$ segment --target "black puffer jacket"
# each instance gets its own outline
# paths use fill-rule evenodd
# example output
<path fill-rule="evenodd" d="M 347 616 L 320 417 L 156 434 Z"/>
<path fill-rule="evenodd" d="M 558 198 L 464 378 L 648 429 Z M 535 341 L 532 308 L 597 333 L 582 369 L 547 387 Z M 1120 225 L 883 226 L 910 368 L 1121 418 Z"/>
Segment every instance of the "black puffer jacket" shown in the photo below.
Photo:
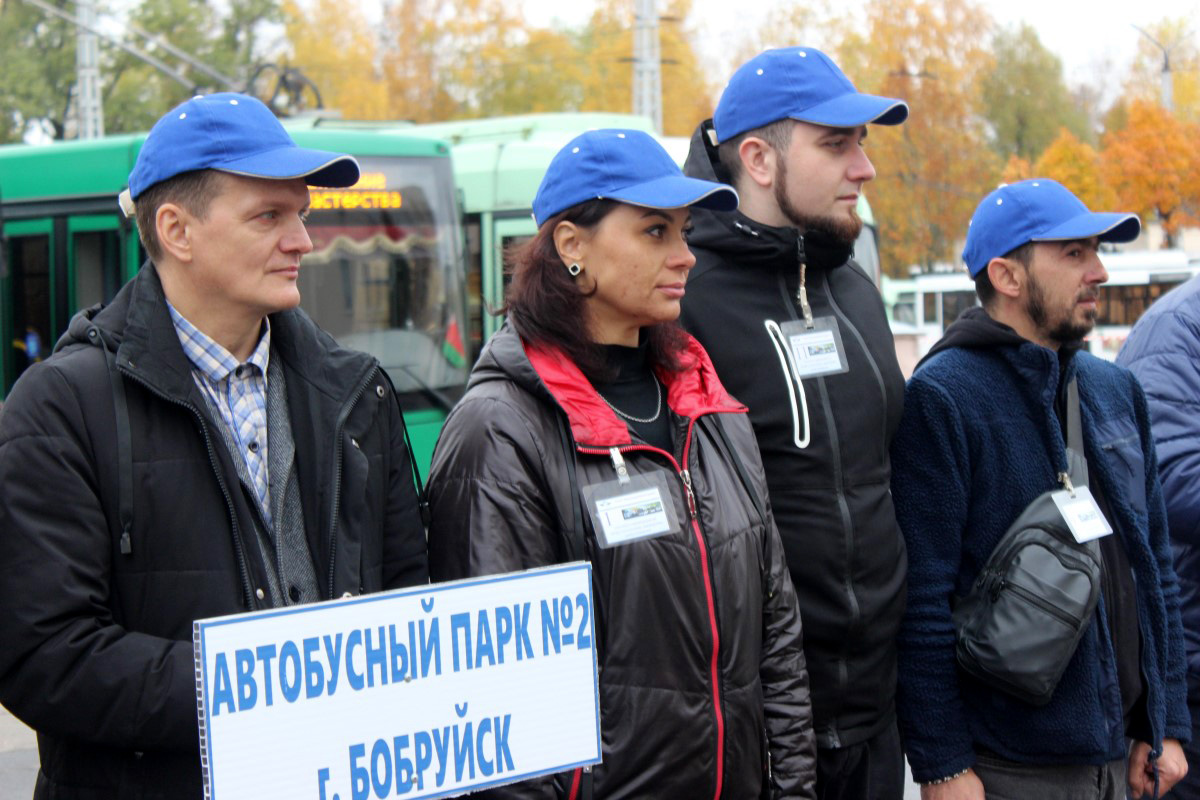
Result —
<path fill-rule="evenodd" d="M 0 702 L 38 732 L 42 764 L 34 798 L 54 800 L 131 798 L 177 800 L 202 797 L 192 636 L 192 621 L 269 605 L 258 591 L 267 581 L 254 530 L 252 508 L 219 432 L 211 421 L 169 317 L 158 275 L 148 266 L 103 311 L 76 315 L 55 356 L 30 368 L 14 386 L 0 420 Z M 322 594 L 331 597 L 422 583 L 428 579 L 425 546 L 396 403 L 374 357 L 340 349 L 300 311 L 272 315 L 272 357 L 281 360 L 285 373 L 304 523 Z M 119 469 L 109 368 L 93 329 L 117 349 L 132 433 L 133 525 L 127 554 L 122 552 L 117 496 Z"/>
<path fill-rule="evenodd" d="M 896 680 L 895 642 L 905 603 L 906 550 L 891 501 L 889 447 L 901 418 L 904 384 L 880 295 L 863 271 L 849 261 L 851 250 L 792 229 L 762 226 L 739 213 L 718 213 L 696 208 L 689 243 L 698 260 L 688 280 L 681 321 L 709 352 L 724 386 L 747 406 L 765 467 L 773 507 L 803 615 L 818 745 L 831 748 L 851 745 L 870 738 L 893 721 Z M 802 318 L 797 296 L 801 261 L 806 263 L 806 291 L 814 316 L 836 318 L 849 369 L 844 373 L 795 381 L 771 327 Z M 697 130 L 684 172 L 698 178 L 716 180 L 712 156 Z"/>
<path fill-rule="evenodd" d="M 662 374 L 677 439 L 673 455 L 636 441 L 575 366 L 557 353 L 526 348 L 509 324 L 490 340 L 472 374 L 469 389 L 448 420 L 435 453 L 431 476 L 431 572 L 436 580 L 505 572 L 568 561 L 580 539 L 593 566 L 602 725 L 602 762 L 593 775 L 597 798 L 760 798 L 770 753 L 770 797 L 813 797 L 815 756 L 799 615 L 769 507 L 763 499 L 761 517 L 716 427 L 722 425 L 757 495 L 765 498 L 765 481 L 744 410 L 724 393 L 702 349 L 693 342 L 686 356 L 691 365 L 683 374 Z M 581 489 L 618 478 L 610 448 L 619 447 L 631 475 L 659 474 L 679 525 L 667 534 L 607 549 L 599 548 L 589 520 L 578 540 L 572 534 Z M 526 784 L 495 791 L 499 797 L 572 797 L 573 774 Z M 693 491 L 695 514 L 688 512 Z"/>

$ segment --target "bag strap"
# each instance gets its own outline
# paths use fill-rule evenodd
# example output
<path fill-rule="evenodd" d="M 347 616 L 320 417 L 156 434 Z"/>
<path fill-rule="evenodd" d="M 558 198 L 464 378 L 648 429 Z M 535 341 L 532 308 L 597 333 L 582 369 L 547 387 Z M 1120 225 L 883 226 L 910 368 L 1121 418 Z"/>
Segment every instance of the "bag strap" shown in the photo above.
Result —
<path fill-rule="evenodd" d="M 589 560 L 587 554 L 583 513 L 581 507 L 582 500 L 577 479 L 575 457 L 575 451 L 569 431 L 567 418 L 563 415 L 558 416 L 558 431 L 563 451 L 569 484 L 572 510 L 572 522 L 571 529 L 565 532 L 566 554 L 566 561 Z"/>
<path fill-rule="evenodd" d="M 1068 473 L 1073 486 L 1089 486 L 1089 474 L 1086 461 L 1082 432 L 1080 403 L 1077 378 L 1073 376 L 1067 387 L 1067 437 Z M 1098 540 L 1094 539 L 1088 541 L 1085 546 L 1103 564 Z"/>
<path fill-rule="evenodd" d="M 1073 376 L 1067 387 L 1067 447 L 1078 456 L 1078 469 L 1076 469 L 1076 461 L 1069 458 L 1068 469 L 1073 483 L 1080 485 L 1088 485 L 1088 475 L 1082 435 L 1080 404 L 1077 378 Z"/>
<path fill-rule="evenodd" d="M 88 339 L 103 352 L 108 370 L 115 414 L 115 430 L 117 442 L 118 514 L 121 531 L 119 546 L 121 554 L 130 556 L 132 552 L 133 492 L 131 429 L 124 380 L 118 368 L 115 353 L 108 347 L 108 343 L 99 328 L 93 324 L 87 331 Z"/>
<path fill-rule="evenodd" d="M 388 384 L 389 388 L 397 409 L 417 499 L 418 510 L 424 529 L 428 532 L 431 520 L 430 501 L 422 481 L 403 411 L 398 392 L 387 370 L 379 365 L 378 370 Z"/>
<path fill-rule="evenodd" d="M 731 442 L 726 431 L 720 414 L 714 414 L 709 415 L 713 420 L 713 424 L 726 451 L 737 472 L 740 479 L 753 504 L 761 522 L 765 526 L 767 522 L 765 505 L 761 496 L 752 482 L 746 469 Z"/>

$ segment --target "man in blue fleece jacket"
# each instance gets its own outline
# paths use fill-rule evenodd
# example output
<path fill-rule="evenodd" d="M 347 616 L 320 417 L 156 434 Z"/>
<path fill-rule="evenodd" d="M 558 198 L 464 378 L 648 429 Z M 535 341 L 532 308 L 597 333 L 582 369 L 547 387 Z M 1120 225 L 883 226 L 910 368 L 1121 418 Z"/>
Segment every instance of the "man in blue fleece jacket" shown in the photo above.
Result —
<path fill-rule="evenodd" d="M 1181 595 L 1180 605 L 1186 636 L 1189 710 L 1193 721 L 1193 737 L 1185 752 L 1191 764 L 1199 760 L 1197 726 L 1200 722 L 1200 417 L 1195 406 L 1200 398 L 1200 276 L 1162 296 L 1138 321 L 1118 355 L 1117 363 L 1132 370 L 1146 391 L 1158 459 L 1158 474 L 1162 484 Z M 1200 768 L 1190 773 L 1170 794 L 1171 800 L 1200 800 Z"/>
<path fill-rule="evenodd" d="M 1141 230 L 1136 215 L 1092 212 L 1060 184 L 1042 178 L 1001 187 L 985 197 L 972 219 L 963 256 L 983 306 L 966 311 L 919 366 L 907 386 L 904 415 L 892 448 L 894 502 L 909 554 L 909 596 L 899 640 L 899 716 L 908 758 L 925 800 L 1004 798 L 1122 798 L 1169 790 L 1188 770 L 1180 742 L 1190 738 L 1178 596 L 1145 396 L 1130 372 L 1081 351 L 1082 339 L 1093 327 L 1105 271 L 1096 251 L 1100 241 L 1130 242 Z M 1090 491 L 1115 533 L 1099 540 L 1102 568 L 1100 603 L 1048 704 L 1033 706 L 966 674 L 956 666 L 953 598 L 966 594 L 1009 525 L 1041 493 L 1058 487 L 1058 474 L 1066 471 L 1065 386 L 1077 377 Z"/>

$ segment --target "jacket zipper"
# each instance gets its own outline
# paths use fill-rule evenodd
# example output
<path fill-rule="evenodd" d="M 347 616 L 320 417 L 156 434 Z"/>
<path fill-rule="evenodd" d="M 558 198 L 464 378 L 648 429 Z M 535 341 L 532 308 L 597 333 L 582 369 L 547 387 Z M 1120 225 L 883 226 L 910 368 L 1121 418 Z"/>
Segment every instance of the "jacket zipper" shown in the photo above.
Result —
<path fill-rule="evenodd" d="M 1072 615 L 1058 608 L 1024 587 L 1015 583 L 1001 579 L 992 591 L 997 594 L 1007 589 L 1024 600 L 1058 619 L 1068 626 L 1075 627 L 1079 625 L 1080 620 Z"/>
<path fill-rule="evenodd" d="M 334 599 L 336 554 L 337 522 L 340 503 L 340 495 L 343 453 L 342 434 L 346 422 L 351 412 L 364 393 L 379 367 L 375 366 L 365 376 L 348 402 L 344 405 L 339 413 L 334 434 L 335 455 L 334 460 L 334 478 L 329 533 L 328 599 Z"/>
<path fill-rule="evenodd" d="M 829 433 L 831 465 L 836 488 L 836 500 L 843 527 L 846 562 L 846 569 L 842 581 L 850 612 L 847 633 L 861 623 L 861 611 L 851 577 L 854 552 L 853 525 L 846 499 L 840 452 L 840 442 L 830 406 L 824 376 L 815 379 L 819 389 L 827 429 Z M 807 301 L 807 289 L 805 285 L 806 259 L 803 247 L 803 237 L 799 236 L 797 240 L 796 257 L 799 264 L 801 284 L 797 291 L 796 302 L 800 303 L 804 314 L 806 326 L 812 326 L 812 312 Z M 837 697 L 843 697 L 849 681 L 847 660 L 850 637 L 846 635 L 837 662 Z M 835 721 L 828 733 L 831 748 L 840 746 L 839 733 Z M 795 305 L 791 302 L 785 302 L 785 307 L 793 320 L 797 319 Z M 778 276 L 780 289 L 786 299 L 787 294 L 784 276 L 781 271 Z M 840 319 L 844 319 L 834 304 L 831 293 L 827 291 L 831 305 Z M 859 335 L 859 343 L 868 359 L 873 364 Z M 836 721 L 840 707 L 830 717 Z M 874 369 L 882 391 L 882 382 L 876 369 Z M 846 321 L 847 326 L 857 335 L 857 330 Z"/>
<path fill-rule="evenodd" d="M 119 371 L 164 401 L 183 408 L 190 412 L 199 424 L 205 443 L 210 465 L 216 478 L 225 502 L 232 528 L 233 540 L 246 606 L 249 610 L 255 607 L 253 588 L 250 579 L 234 505 L 226 484 L 221 474 L 207 426 L 201 413 L 191 404 L 167 395 L 126 368 Z"/>
<path fill-rule="evenodd" d="M 830 289 L 827 293 L 831 308 L 837 316 L 840 322 L 853 334 L 859 345 L 867 362 L 871 369 L 881 394 L 881 408 L 887 409 L 887 399 L 886 386 L 878 366 L 861 334 L 846 315 L 840 309 Z M 882 425 L 879 442 L 884 443 L 887 439 L 887 413 L 880 415 Z"/>
<path fill-rule="evenodd" d="M 682 467 L 670 453 L 649 445 L 629 445 L 605 449 L 576 445 L 577 452 L 594 455 L 608 455 L 638 451 L 652 452 L 666 457 L 675 469 L 682 483 L 691 525 L 700 552 L 702 577 L 705 589 L 712 641 L 710 664 L 710 678 L 712 685 L 714 712 L 717 730 L 717 752 L 714 800 L 721 798 L 723 786 L 724 756 L 724 724 L 719 667 L 720 638 L 715 606 L 716 601 L 710 568 L 710 552 L 699 523 L 695 498 L 689 470 Z M 683 464 L 687 463 L 695 420 L 689 419 L 682 456 Z M 617 458 L 613 456 L 615 468 Z"/>

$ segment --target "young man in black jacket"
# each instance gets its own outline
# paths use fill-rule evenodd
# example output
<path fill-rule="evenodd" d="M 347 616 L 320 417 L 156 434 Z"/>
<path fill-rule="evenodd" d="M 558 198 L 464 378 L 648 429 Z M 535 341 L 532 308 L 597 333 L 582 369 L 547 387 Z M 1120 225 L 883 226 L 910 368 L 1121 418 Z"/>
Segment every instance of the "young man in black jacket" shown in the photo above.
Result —
<path fill-rule="evenodd" d="M 296 280 L 302 255 L 313 249 L 303 223 L 309 207 L 308 185 L 352 186 L 359 167 L 350 156 L 298 148 L 263 103 L 242 94 L 217 94 L 188 100 L 156 123 L 139 152 L 123 207 L 134 207 L 150 261 L 108 306 L 78 313 L 52 357 L 28 369 L 13 388 L 0 418 L 0 702 L 38 733 L 41 763 L 35 799 L 134 798 L 173 800 L 202 797 L 192 633 L 193 620 L 427 582 L 427 557 L 399 408 L 376 359 L 341 348 L 300 310 Z"/>
<path fill-rule="evenodd" d="M 909 112 L 902 101 L 860 94 L 831 59 L 815 49 L 795 47 L 764 52 L 735 71 L 713 116 L 694 133 L 685 173 L 734 183 L 742 200 L 738 213 L 693 210 L 694 231 L 688 240 L 698 259 L 688 282 L 681 321 L 706 347 L 723 382 L 747 406 L 764 461 L 773 506 L 802 611 L 818 750 L 818 796 L 851 800 L 889 800 L 903 795 L 904 769 L 894 710 L 896 675 L 895 639 L 905 602 L 905 549 L 891 503 L 889 445 L 901 415 L 904 384 L 882 302 L 870 278 L 849 259 L 862 223 L 855 211 L 862 186 L 876 174 L 863 149 L 867 123 L 900 124 Z"/>

